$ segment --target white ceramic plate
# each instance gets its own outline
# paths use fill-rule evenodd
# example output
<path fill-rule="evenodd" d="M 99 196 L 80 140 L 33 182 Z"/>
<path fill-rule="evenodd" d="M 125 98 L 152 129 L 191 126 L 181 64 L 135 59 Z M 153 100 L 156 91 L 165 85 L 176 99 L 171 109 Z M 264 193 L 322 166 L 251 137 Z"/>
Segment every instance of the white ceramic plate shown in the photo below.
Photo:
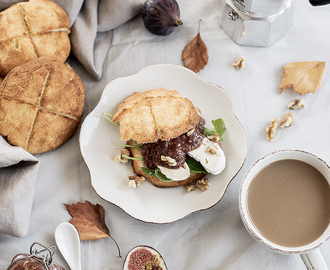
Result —
<path fill-rule="evenodd" d="M 106 86 L 98 104 L 92 112 L 87 116 L 82 125 L 80 136 L 80 147 L 82 155 L 90 171 L 91 177 L 91 183 L 97 194 L 104 199 L 116 205 L 132 217 L 146 222 L 161 223 L 169 223 L 180 219 L 192 213 L 212 207 L 221 200 L 229 184 L 244 164 L 247 150 L 246 136 L 242 127 L 234 113 L 231 98 L 222 88 L 207 82 L 190 70 L 180 66 L 170 64 L 150 65 L 134 75 L 113 80 Z M 206 127 L 213 128 L 211 120 L 223 117 L 227 130 L 223 137 L 222 147 L 227 159 L 226 169 L 219 175 L 210 177 L 210 187 L 205 193 L 198 190 L 188 193 L 184 186 L 164 189 L 155 187 L 148 181 L 143 182 L 137 189 L 129 189 L 127 181 L 128 176 L 134 175 L 130 164 L 119 164 L 114 161 L 115 157 L 120 153 L 120 148 L 116 144 L 121 143 L 118 126 L 112 124 L 102 116 L 103 112 L 115 113 L 120 102 L 135 92 L 140 92 L 157 88 L 164 88 L 178 91 L 182 96 L 190 99 L 202 112 L 202 116 L 206 121 Z"/>

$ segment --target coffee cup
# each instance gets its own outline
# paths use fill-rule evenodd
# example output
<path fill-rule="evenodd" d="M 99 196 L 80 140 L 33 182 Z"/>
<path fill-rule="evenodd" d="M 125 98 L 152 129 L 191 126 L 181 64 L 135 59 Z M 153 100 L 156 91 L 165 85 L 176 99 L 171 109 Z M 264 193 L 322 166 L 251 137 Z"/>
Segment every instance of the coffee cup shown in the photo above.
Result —
<path fill-rule="evenodd" d="M 260 243 L 274 251 L 283 254 L 299 254 L 308 270 L 322 270 L 328 269 L 319 248 L 330 236 L 329 214 L 330 204 L 330 169 L 326 162 L 313 154 L 302 150 L 285 149 L 273 152 L 256 161 L 247 172 L 242 181 L 239 194 L 239 208 L 242 221 L 248 232 Z M 324 212 L 316 213 L 317 208 L 322 208 Z"/>

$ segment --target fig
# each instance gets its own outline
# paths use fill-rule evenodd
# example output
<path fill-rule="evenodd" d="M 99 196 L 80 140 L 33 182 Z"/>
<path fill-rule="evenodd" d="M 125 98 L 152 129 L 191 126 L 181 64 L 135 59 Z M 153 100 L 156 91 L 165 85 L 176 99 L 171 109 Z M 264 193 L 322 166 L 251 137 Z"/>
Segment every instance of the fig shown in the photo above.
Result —
<path fill-rule="evenodd" d="M 152 34 L 164 36 L 171 34 L 177 27 L 177 26 L 182 25 L 182 21 L 180 19 L 180 10 L 178 4 L 175 0 L 147 0 L 143 6 L 142 13 L 142 17 L 145 26 Z"/>
<path fill-rule="evenodd" d="M 123 267 L 123 270 L 142 270 L 146 269 L 151 270 L 167 270 L 167 267 L 164 260 L 158 251 L 153 248 L 148 246 L 141 245 L 135 247 L 129 251 L 125 259 Z"/>

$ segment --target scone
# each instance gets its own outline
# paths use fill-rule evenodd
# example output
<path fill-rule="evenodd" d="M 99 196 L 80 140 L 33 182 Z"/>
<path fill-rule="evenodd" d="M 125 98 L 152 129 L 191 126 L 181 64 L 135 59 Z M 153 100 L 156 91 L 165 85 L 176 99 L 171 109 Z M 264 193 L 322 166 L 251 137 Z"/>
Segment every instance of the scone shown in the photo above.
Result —
<path fill-rule="evenodd" d="M 8 8 L 0 13 L 0 76 L 5 76 L 13 68 L 42 56 L 56 56 L 60 61 L 65 62 L 70 53 L 71 48 L 69 36 L 70 30 L 70 24 L 68 16 L 60 6 L 49 0 L 31 0 L 28 2 L 20 2 Z"/>
<path fill-rule="evenodd" d="M 54 57 L 44 56 L 20 66 L 12 69 L 3 82 L 0 87 L 0 134 L 5 137 L 10 144 L 22 147 L 29 152 L 33 154 L 43 153 L 54 149 L 60 146 L 66 141 L 73 136 L 80 122 L 83 112 L 85 98 L 85 87 L 80 77 L 75 73 L 71 67 Z"/>

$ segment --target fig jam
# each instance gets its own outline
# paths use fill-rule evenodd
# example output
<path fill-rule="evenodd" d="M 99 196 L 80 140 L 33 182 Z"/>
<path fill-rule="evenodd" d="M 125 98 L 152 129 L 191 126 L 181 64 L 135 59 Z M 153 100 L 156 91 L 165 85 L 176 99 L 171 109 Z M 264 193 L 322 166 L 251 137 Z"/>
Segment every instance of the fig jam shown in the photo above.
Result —
<path fill-rule="evenodd" d="M 145 164 L 147 168 L 151 169 L 155 169 L 159 165 L 167 168 L 176 169 L 181 167 L 185 163 L 186 157 L 187 152 L 191 151 L 199 147 L 203 140 L 205 136 L 202 134 L 204 131 L 205 120 L 201 117 L 193 133 L 189 135 L 185 133 L 176 138 L 172 139 L 168 141 L 163 141 L 159 139 L 156 143 L 149 143 L 141 145 L 141 151 L 143 158 Z M 161 156 L 171 157 L 169 158 L 175 159 L 177 164 L 174 166 L 170 166 L 168 163 L 161 160 Z"/>

